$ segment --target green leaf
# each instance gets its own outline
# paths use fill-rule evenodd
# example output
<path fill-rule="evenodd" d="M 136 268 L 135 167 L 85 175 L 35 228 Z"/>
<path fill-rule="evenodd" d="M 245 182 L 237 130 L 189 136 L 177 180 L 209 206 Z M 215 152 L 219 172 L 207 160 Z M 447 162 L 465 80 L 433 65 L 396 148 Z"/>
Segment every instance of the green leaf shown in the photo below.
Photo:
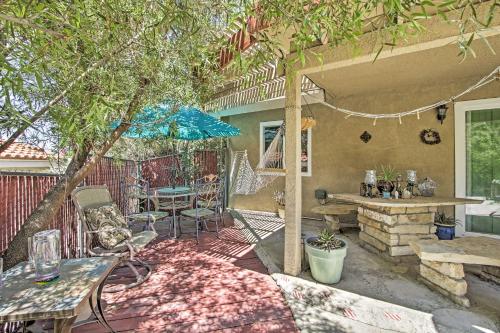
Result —
<path fill-rule="evenodd" d="M 37 71 L 35 71 L 34 75 L 39 89 L 43 89 L 43 83 L 42 78 L 39 72 Z"/>

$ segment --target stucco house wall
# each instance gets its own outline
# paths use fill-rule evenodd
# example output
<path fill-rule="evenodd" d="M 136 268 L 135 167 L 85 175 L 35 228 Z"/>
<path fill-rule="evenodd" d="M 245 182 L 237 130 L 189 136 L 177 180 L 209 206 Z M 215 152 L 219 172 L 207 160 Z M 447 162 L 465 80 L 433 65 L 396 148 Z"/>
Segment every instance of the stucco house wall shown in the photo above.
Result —
<path fill-rule="evenodd" d="M 455 177 L 454 142 L 454 122 L 453 105 L 449 105 L 447 117 L 442 126 L 436 118 L 436 112 L 432 110 L 420 115 L 420 121 L 415 116 L 403 117 L 400 125 L 398 120 L 378 120 L 375 127 L 372 120 L 361 118 L 349 118 L 321 104 L 313 104 L 302 108 L 303 115 L 308 117 L 312 113 L 318 124 L 312 130 L 312 177 L 302 176 L 302 188 L 303 216 L 314 216 L 310 211 L 317 203 L 314 197 L 314 190 L 321 188 L 333 193 L 348 192 L 358 192 L 360 183 L 364 177 L 364 170 L 389 164 L 402 171 L 404 176 L 406 169 L 415 169 L 419 178 L 430 177 L 438 183 L 437 196 L 454 196 Z M 335 100 L 330 102 L 338 106 L 363 112 L 382 113 L 394 113 L 419 107 L 453 95 L 478 80 L 480 76 L 458 79 L 448 78 L 413 86 L 403 86 L 396 85 L 388 88 L 350 96 L 336 96 Z M 222 119 L 241 129 L 241 135 L 230 140 L 232 151 L 247 150 L 251 165 L 255 166 L 259 161 L 260 122 L 284 119 L 284 109 L 271 110 L 226 117 Z M 264 211 L 277 211 L 272 196 L 272 191 L 285 189 L 283 176 L 255 195 L 234 195 L 230 200 L 230 208 Z M 495 82 L 468 95 L 460 100 L 469 100 L 500 97 L 500 82 Z M 439 132 L 442 142 L 437 145 L 427 145 L 422 143 L 419 135 L 422 129 L 433 128 Z M 370 142 L 364 143 L 358 138 L 366 130 L 373 136 Z"/>

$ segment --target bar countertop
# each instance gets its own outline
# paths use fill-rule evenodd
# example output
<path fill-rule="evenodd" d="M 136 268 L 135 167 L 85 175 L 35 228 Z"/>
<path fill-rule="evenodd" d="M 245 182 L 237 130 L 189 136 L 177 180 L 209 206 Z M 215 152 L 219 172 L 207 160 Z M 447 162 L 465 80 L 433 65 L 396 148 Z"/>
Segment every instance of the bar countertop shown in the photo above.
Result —
<path fill-rule="evenodd" d="M 328 197 L 336 200 L 359 204 L 365 206 L 388 207 L 427 207 L 448 206 L 452 206 L 468 204 L 480 204 L 484 201 L 480 200 L 462 198 L 446 197 L 439 197 L 435 196 L 429 197 L 420 196 L 409 199 L 393 199 L 375 198 L 363 197 L 358 194 L 348 193 L 342 193 L 338 194 L 328 194 Z"/>

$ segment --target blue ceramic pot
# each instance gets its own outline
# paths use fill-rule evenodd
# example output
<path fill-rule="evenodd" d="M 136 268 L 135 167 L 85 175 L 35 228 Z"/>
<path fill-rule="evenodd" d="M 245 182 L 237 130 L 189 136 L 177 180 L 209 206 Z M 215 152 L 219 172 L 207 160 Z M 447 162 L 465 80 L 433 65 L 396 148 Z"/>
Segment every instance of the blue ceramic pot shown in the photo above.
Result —
<path fill-rule="evenodd" d="M 436 234 L 439 240 L 453 240 L 455 237 L 455 226 L 445 225 L 439 224 L 435 224 L 437 228 L 436 230 Z"/>

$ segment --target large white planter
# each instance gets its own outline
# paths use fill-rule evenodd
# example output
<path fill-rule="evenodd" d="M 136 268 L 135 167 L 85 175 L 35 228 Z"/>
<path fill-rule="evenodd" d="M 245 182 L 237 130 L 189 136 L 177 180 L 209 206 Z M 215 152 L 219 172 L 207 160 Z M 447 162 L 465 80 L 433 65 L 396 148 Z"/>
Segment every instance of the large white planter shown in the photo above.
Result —
<path fill-rule="evenodd" d="M 305 248 L 307 255 L 308 253 L 309 264 L 313 278 L 319 282 L 327 284 L 332 284 L 337 283 L 340 281 L 343 268 L 343 264 L 347 251 L 347 244 L 342 240 L 343 247 L 329 251 L 319 249 L 310 245 L 309 241 L 318 238 L 316 237 L 311 237 L 305 240 Z"/>

